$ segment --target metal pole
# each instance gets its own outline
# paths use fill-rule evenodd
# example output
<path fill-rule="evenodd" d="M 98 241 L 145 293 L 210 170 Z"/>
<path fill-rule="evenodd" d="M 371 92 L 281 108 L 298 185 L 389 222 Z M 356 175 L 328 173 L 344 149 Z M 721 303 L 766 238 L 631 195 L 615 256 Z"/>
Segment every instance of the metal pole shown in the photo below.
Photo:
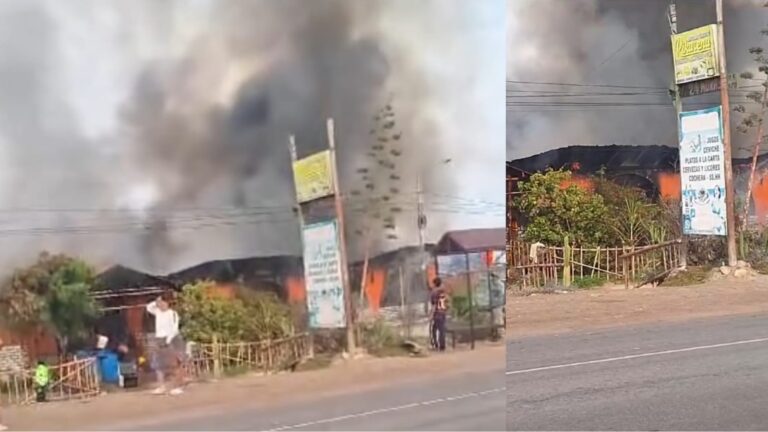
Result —
<path fill-rule="evenodd" d="M 342 284 L 345 306 L 347 350 L 350 355 L 354 355 L 356 351 L 354 324 L 354 317 L 353 304 L 349 280 L 349 274 L 346 245 L 344 217 L 342 199 L 340 192 L 335 143 L 334 122 L 332 118 L 327 118 L 327 132 L 329 144 L 334 195 L 335 209 L 338 222 L 338 234 L 340 253 Z"/>
<path fill-rule="evenodd" d="M 427 288 L 429 288 L 430 284 L 427 270 L 426 257 L 425 236 L 426 218 L 424 214 L 423 195 L 423 185 L 420 171 L 417 175 L 417 224 L 419 239 L 419 271 L 422 275 Z M 424 311 L 426 315 L 428 312 L 428 301 L 424 305 Z"/>
<path fill-rule="evenodd" d="M 730 122 L 730 106 L 729 102 L 725 43 L 723 17 L 723 4 L 722 0 L 716 0 L 716 10 L 718 37 L 718 48 L 720 68 L 720 87 L 722 110 L 723 142 L 725 173 L 725 188 L 727 236 L 728 265 L 732 267 L 736 266 L 738 260 L 737 255 L 735 209 L 735 192 L 733 180 Z"/>
<path fill-rule="evenodd" d="M 471 350 L 475 350 L 475 343 L 474 320 L 474 307 L 472 289 L 471 272 L 470 267 L 469 254 L 465 252 L 467 288 L 469 310 L 470 338 Z"/>
<path fill-rule="evenodd" d="M 296 143 L 294 135 L 289 135 L 289 149 L 292 165 L 298 160 Z M 301 204 L 297 203 L 297 213 L 300 231 L 300 238 L 302 245 L 302 252 L 303 250 L 303 230 L 305 222 L 303 217 L 303 213 Z M 314 341 L 315 333 L 312 328 L 309 327 L 309 321 L 308 324 L 307 330 L 309 337 L 309 349 L 308 358 L 314 358 Z"/>

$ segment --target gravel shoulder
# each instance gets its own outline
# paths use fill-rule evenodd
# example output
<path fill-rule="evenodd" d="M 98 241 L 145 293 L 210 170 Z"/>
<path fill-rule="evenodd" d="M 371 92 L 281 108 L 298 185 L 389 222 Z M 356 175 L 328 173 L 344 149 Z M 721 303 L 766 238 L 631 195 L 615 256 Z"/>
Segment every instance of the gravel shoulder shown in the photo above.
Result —
<path fill-rule="evenodd" d="M 758 313 L 768 311 L 768 276 L 759 275 L 751 279 L 740 280 L 728 279 L 706 282 L 702 284 L 682 287 L 648 287 L 627 290 L 622 286 L 610 286 L 597 289 L 576 291 L 562 294 L 540 294 L 521 297 L 509 294 L 507 298 L 507 338 L 512 339 L 539 335 L 556 334 L 574 331 L 607 328 L 627 325 L 684 321 L 699 318 Z"/>

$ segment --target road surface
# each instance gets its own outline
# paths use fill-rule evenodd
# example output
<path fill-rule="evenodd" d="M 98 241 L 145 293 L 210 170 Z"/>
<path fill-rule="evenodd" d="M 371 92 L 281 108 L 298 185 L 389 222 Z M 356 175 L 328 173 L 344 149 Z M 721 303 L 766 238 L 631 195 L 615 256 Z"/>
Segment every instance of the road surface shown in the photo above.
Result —
<path fill-rule="evenodd" d="M 673 324 L 629 327 L 618 329 L 513 340 L 508 343 L 507 364 L 507 430 L 768 430 L 768 314 L 702 320 Z"/>
<path fill-rule="evenodd" d="M 492 370 L 486 367 L 484 372 L 450 376 L 440 379 L 436 370 L 435 375 L 406 384 L 296 404 L 270 407 L 243 406 L 212 415 L 197 416 L 193 413 L 180 413 L 175 420 L 144 420 L 141 424 L 112 426 L 121 430 L 154 430 L 159 431 L 184 430 L 412 430 L 505 430 L 506 418 L 504 409 L 506 394 L 503 364 Z"/>

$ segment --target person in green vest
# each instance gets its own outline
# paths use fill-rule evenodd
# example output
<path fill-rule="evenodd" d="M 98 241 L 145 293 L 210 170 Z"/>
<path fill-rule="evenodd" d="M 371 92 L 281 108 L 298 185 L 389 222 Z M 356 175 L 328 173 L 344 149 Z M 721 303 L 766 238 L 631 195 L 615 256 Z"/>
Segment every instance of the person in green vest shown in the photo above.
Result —
<path fill-rule="evenodd" d="M 47 393 L 50 383 L 50 370 L 48 365 L 44 361 L 39 361 L 35 370 L 35 374 L 34 381 L 35 379 L 36 401 L 39 402 L 45 402 Z"/>

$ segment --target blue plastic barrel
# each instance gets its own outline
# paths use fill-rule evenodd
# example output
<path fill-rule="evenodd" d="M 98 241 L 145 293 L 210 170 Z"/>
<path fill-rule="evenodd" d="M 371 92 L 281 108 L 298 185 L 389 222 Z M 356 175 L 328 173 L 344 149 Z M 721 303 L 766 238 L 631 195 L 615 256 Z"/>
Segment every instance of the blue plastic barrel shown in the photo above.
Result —
<path fill-rule="evenodd" d="M 116 353 L 110 351 L 102 350 L 97 355 L 102 382 L 118 384 L 119 380 L 119 366 L 118 357 Z"/>

